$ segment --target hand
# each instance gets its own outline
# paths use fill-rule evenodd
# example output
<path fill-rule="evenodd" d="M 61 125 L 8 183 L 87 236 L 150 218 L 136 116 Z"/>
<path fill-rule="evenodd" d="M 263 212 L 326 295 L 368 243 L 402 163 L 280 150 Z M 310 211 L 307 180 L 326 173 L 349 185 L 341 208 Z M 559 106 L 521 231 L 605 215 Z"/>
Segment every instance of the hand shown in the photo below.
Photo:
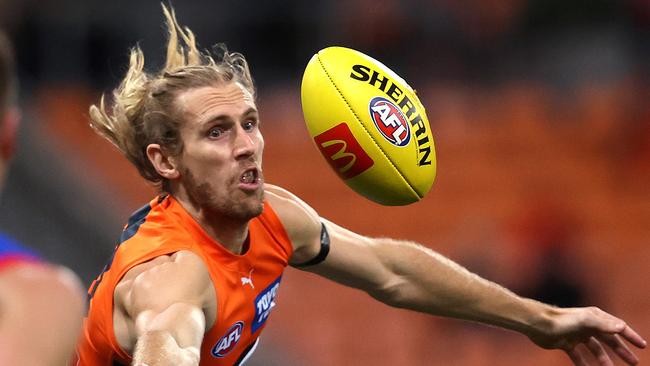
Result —
<path fill-rule="evenodd" d="M 603 344 L 607 346 L 619 357 L 629 365 L 636 365 L 639 361 L 638 357 L 632 352 L 624 340 L 639 348 L 645 348 L 647 342 L 622 320 L 615 317 L 595 307 L 586 308 L 553 308 L 549 323 L 542 327 L 547 329 L 528 336 L 531 340 L 542 348 L 551 349 L 561 349 L 565 351 L 576 366 L 585 366 L 589 365 L 584 353 L 592 353 L 600 366 L 615 366 Z"/>

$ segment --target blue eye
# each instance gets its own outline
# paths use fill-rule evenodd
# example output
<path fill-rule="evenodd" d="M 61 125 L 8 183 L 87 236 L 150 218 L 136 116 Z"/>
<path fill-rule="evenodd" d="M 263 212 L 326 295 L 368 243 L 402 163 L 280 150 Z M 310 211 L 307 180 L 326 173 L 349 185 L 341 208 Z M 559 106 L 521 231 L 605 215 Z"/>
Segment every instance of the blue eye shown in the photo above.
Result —
<path fill-rule="evenodd" d="M 253 121 L 246 121 L 245 123 L 244 121 L 243 128 L 244 130 L 249 131 L 253 130 L 255 126 L 255 122 Z"/>
<path fill-rule="evenodd" d="M 215 128 L 211 128 L 208 132 L 208 136 L 211 138 L 216 138 L 220 137 L 223 133 L 223 129 L 219 127 L 213 127 Z"/>

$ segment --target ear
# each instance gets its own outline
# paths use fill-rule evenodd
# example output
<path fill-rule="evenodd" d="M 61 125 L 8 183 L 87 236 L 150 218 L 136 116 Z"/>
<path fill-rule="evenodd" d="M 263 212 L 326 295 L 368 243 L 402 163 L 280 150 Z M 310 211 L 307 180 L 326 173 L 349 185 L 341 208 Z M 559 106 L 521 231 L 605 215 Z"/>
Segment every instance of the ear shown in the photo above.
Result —
<path fill-rule="evenodd" d="M 20 113 L 17 108 L 13 107 L 8 109 L 2 118 L 3 118 L 0 128 L 0 155 L 2 159 L 6 161 L 12 157 L 16 148 L 17 134 L 20 117 Z"/>
<path fill-rule="evenodd" d="M 176 164 L 173 158 L 166 155 L 162 149 L 159 144 L 149 144 L 146 149 L 146 153 L 148 158 L 158 173 L 163 177 L 169 180 L 175 179 L 179 177 L 180 173 Z"/>

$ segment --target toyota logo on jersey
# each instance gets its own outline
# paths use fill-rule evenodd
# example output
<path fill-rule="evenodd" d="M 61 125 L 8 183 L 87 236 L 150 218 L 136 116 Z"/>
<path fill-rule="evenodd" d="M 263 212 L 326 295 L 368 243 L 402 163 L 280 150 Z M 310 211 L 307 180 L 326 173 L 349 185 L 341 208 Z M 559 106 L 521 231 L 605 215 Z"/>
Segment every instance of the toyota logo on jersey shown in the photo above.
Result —
<path fill-rule="evenodd" d="M 375 97 L 370 101 L 369 108 L 370 115 L 376 127 L 385 138 L 394 145 L 400 147 L 408 146 L 411 137 L 410 128 L 408 121 L 399 108 L 391 101 L 382 97 Z"/>
<path fill-rule="evenodd" d="M 226 332 L 217 342 L 211 350 L 211 354 L 215 357 L 221 358 L 225 356 L 234 349 L 242 335 L 242 331 L 244 326 L 244 322 L 238 320 L 233 326 L 229 328 Z"/>
<path fill-rule="evenodd" d="M 281 279 L 281 276 L 263 290 L 260 293 L 256 298 L 254 303 L 255 309 L 255 317 L 251 325 L 251 333 L 255 332 L 262 327 L 269 317 L 271 311 L 275 306 L 275 300 Z"/>

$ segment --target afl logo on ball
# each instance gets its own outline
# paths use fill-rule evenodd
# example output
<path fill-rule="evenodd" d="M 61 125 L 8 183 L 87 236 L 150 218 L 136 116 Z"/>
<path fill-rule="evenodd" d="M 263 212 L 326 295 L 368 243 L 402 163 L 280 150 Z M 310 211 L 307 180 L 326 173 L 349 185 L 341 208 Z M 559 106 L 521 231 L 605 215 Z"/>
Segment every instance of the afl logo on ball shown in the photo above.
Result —
<path fill-rule="evenodd" d="M 212 349 L 211 353 L 214 357 L 221 358 L 225 356 L 232 351 L 238 342 L 241 337 L 244 324 L 242 321 L 237 321 L 233 326 L 228 329 L 224 335 L 220 338 Z"/>
<path fill-rule="evenodd" d="M 370 101 L 369 108 L 370 115 L 376 127 L 387 140 L 396 146 L 403 147 L 408 145 L 411 137 L 409 124 L 402 112 L 392 101 L 382 97 L 375 97 Z"/>

